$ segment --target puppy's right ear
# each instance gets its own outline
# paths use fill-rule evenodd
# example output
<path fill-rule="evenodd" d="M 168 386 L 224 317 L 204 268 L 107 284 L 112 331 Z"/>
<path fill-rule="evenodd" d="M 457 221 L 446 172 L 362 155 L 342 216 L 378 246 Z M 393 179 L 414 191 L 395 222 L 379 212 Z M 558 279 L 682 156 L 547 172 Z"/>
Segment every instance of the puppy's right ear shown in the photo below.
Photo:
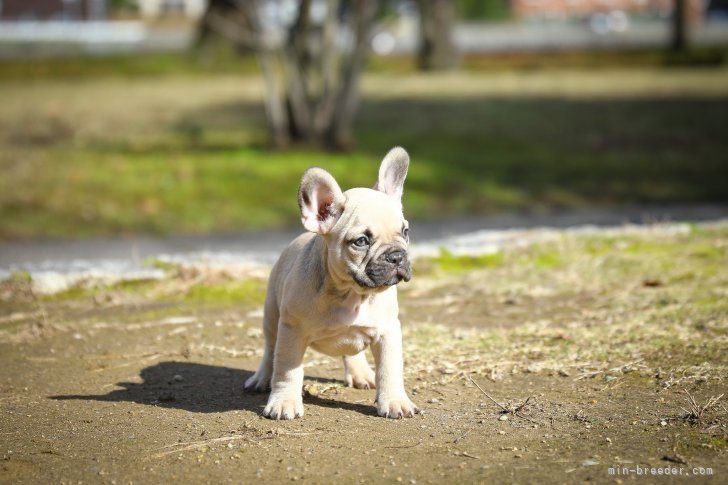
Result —
<path fill-rule="evenodd" d="M 323 169 L 315 167 L 307 170 L 302 178 L 298 193 L 298 201 L 303 225 L 307 230 L 321 234 L 326 234 L 332 229 L 344 209 L 345 198 L 339 186 L 332 175 Z"/>

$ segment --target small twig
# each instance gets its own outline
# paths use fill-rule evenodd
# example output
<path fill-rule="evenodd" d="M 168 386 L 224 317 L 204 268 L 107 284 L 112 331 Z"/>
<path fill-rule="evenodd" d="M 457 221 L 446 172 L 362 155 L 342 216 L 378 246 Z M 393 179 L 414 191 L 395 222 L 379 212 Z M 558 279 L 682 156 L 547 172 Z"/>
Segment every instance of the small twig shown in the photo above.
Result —
<path fill-rule="evenodd" d="M 685 388 L 684 392 L 687 396 L 688 403 L 690 410 L 680 407 L 685 413 L 685 419 L 695 420 L 699 420 L 705 412 L 717 404 L 724 396 L 724 394 L 710 397 L 706 403 L 702 406 L 700 406 L 692 395 Z"/>
<path fill-rule="evenodd" d="M 540 423 L 532 419 L 517 413 L 518 412 L 514 412 L 513 414 L 518 417 L 522 419 L 526 420 L 534 424 L 540 425 Z"/>
<path fill-rule="evenodd" d="M 474 385 L 487 397 L 494 403 L 504 411 L 507 413 L 511 413 L 511 410 L 510 410 L 498 402 L 492 397 L 480 386 L 473 380 L 471 376 L 467 376 Z"/>
<path fill-rule="evenodd" d="M 641 362 L 645 359 L 641 358 L 636 360 L 629 362 L 619 366 L 607 369 L 601 369 L 596 371 L 588 372 L 577 377 L 573 380 L 577 381 L 593 377 L 606 372 L 615 372 L 622 371 L 626 368 Z"/>
<path fill-rule="evenodd" d="M 461 452 L 461 456 L 473 459 L 480 459 L 480 457 L 472 455 L 466 452 Z"/>
<path fill-rule="evenodd" d="M 201 448 L 210 444 L 222 442 L 227 442 L 235 440 L 242 440 L 240 439 L 251 440 L 248 437 L 240 435 L 236 435 L 232 436 L 228 436 L 191 442 L 182 442 L 164 446 L 162 449 L 166 449 L 168 450 L 153 455 L 154 458 L 161 458 L 170 454 L 174 453 L 187 451 Z M 175 448 L 181 446 L 183 448 Z M 174 448 L 176 449 L 169 449 Z"/>
<path fill-rule="evenodd" d="M 404 449 L 413 448 L 418 446 L 422 444 L 422 443 L 421 439 L 418 443 L 411 445 L 392 446 L 388 446 L 384 448 L 386 449 Z"/>
<path fill-rule="evenodd" d="M 522 408 L 526 406 L 530 400 L 532 396 L 529 396 L 524 402 L 515 408 L 514 413 L 514 414 L 519 412 Z"/>
<path fill-rule="evenodd" d="M 467 436 L 473 428 L 469 428 L 460 436 L 454 440 L 453 441 L 454 444 L 459 442 L 459 441 Z"/>
<path fill-rule="evenodd" d="M 541 424 L 536 421 L 518 413 L 530 400 L 531 396 L 528 397 L 525 402 L 520 405 L 514 409 L 505 406 L 501 404 L 492 397 L 480 386 L 473 380 L 471 376 L 468 377 L 472 383 L 487 397 L 494 403 L 502 409 L 504 413 L 513 415 L 520 418 L 530 422 L 534 424 Z"/>
<path fill-rule="evenodd" d="M 307 432 L 299 432 L 276 429 L 276 430 L 271 432 L 274 434 L 279 435 L 300 436 L 305 436 L 319 434 L 321 433 L 321 431 Z"/>
<path fill-rule="evenodd" d="M 687 465 L 689 463 L 684 459 L 676 454 L 675 456 L 665 455 L 662 458 L 662 460 L 671 462 L 679 464 Z"/>

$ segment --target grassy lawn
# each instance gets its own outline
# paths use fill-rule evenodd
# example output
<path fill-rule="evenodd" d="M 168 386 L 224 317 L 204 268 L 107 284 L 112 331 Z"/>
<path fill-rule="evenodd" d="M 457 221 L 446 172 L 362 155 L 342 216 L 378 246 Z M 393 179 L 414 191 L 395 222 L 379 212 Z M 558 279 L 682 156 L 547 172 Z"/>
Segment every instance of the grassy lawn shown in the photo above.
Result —
<path fill-rule="evenodd" d="M 242 383 L 254 371 L 262 353 L 261 309 L 266 274 L 245 274 L 245 268 L 168 267 L 168 279 L 102 287 L 83 287 L 51 296 L 36 296 L 23 278 L 0 283 L 0 364 L 6 370 L 0 391 L 0 425 L 5 453 L 0 478 L 9 481 L 94 481 L 101 475 L 118 482 L 182 477 L 188 480 L 299 480 L 325 481 L 339 473 L 344 481 L 440 483 L 444 481 L 502 483 L 605 482 L 610 467 L 681 467 L 689 474 L 700 467 L 717 478 L 728 472 L 727 410 L 725 404 L 728 334 L 728 225 L 691 225 L 684 224 L 583 234 L 560 232 L 535 246 L 513 246 L 488 257 L 443 256 L 416 261 L 413 281 L 401 286 L 400 307 L 404 331 L 406 389 L 425 412 L 413 419 L 390 421 L 373 416 L 374 392 L 343 387 L 340 360 L 306 352 L 303 420 L 275 422 L 259 417 L 268 395 L 242 393 Z M 690 415 L 690 398 L 700 409 Z"/>
<path fill-rule="evenodd" d="M 343 187 L 371 185 L 381 156 L 393 145 L 405 146 L 413 157 L 404 202 L 409 218 L 431 218 L 514 210 L 548 210 L 553 208 L 642 203 L 726 202 L 728 98 L 728 68 L 617 67 L 471 71 L 439 76 L 374 71 L 364 79 L 362 105 L 356 129 L 357 148 L 349 153 L 322 153 L 301 147 L 279 152 L 267 148 L 261 82 L 248 66 L 241 66 L 242 75 L 232 75 L 227 68 L 205 76 L 162 62 L 155 73 L 125 61 L 118 66 L 122 76 L 107 76 L 111 66 L 101 63 L 98 74 L 84 75 L 91 68 L 71 65 L 65 74 L 41 69 L 24 79 L 18 74 L 33 72 L 29 66 L 6 66 L 0 88 L 0 238 L 69 237 L 140 233 L 194 233 L 280 226 L 297 223 L 295 192 L 302 171 L 315 164 L 331 170 Z"/>

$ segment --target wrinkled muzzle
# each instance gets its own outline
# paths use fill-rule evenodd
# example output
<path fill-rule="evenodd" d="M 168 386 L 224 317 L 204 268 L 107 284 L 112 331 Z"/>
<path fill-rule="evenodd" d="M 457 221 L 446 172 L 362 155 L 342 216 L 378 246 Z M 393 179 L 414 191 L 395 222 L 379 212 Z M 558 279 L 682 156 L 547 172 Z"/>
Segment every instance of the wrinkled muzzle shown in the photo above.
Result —
<path fill-rule="evenodd" d="M 409 281 L 411 278 L 411 265 L 406 251 L 401 249 L 395 249 L 382 254 L 379 258 L 368 263 L 364 272 L 366 278 L 354 278 L 360 286 L 368 288 L 378 288 L 392 286 L 397 284 L 401 281 Z"/>

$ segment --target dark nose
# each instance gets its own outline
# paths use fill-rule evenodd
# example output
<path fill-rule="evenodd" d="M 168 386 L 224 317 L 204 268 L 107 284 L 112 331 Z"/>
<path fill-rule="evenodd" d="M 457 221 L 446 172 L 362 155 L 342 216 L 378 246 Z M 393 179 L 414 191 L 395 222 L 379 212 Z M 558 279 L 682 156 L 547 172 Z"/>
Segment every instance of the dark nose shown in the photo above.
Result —
<path fill-rule="evenodd" d="M 405 255 L 404 251 L 397 250 L 385 254 L 385 260 L 390 263 L 395 265 L 399 265 L 405 259 Z"/>

